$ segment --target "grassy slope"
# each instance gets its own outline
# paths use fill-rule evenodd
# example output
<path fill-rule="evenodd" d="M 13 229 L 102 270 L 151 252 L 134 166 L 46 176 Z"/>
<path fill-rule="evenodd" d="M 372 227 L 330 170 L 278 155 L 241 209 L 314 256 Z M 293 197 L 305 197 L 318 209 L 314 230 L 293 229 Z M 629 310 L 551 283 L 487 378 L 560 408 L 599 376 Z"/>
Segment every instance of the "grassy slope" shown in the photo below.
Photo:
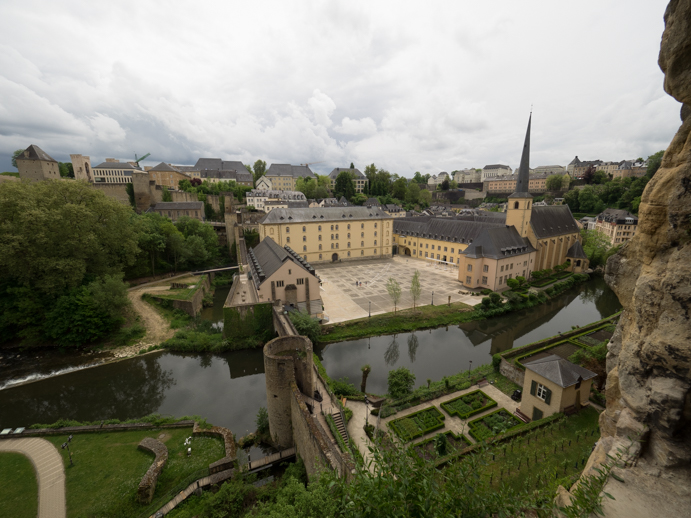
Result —
<path fill-rule="evenodd" d="M 38 489 L 35 470 L 31 461 L 21 453 L 3 452 L 0 456 L 0 516 L 19 518 L 33 518 L 37 516 L 38 504 Z"/>
<path fill-rule="evenodd" d="M 438 327 L 444 325 L 456 324 L 477 319 L 473 311 L 460 311 L 473 308 L 463 303 L 457 302 L 450 305 L 422 306 L 412 309 L 402 310 L 395 313 L 387 313 L 349 321 L 344 323 L 326 327 L 320 341 L 326 343 L 377 335 L 399 333 L 418 329 Z"/>
<path fill-rule="evenodd" d="M 66 450 L 61 450 L 66 473 L 67 513 L 68 518 L 87 517 L 136 517 L 145 509 L 136 502 L 137 488 L 142 477 L 153 461 L 153 455 L 137 448 L 138 443 L 145 437 L 159 438 L 162 433 L 166 436 L 161 439 L 166 445 L 169 452 L 168 462 L 158 480 L 154 500 L 161 505 L 170 499 L 169 492 L 194 473 L 207 468 L 209 464 L 225 456 L 224 449 L 221 439 L 201 437 L 191 439 L 192 457 L 186 457 L 184 440 L 192 434 L 191 428 L 178 429 L 163 429 L 143 431 L 84 434 L 75 434 L 71 444 L 74 466 L 69 466 L 69 456 Z M 46 437 L 59 449 L 66 437 Z"/>

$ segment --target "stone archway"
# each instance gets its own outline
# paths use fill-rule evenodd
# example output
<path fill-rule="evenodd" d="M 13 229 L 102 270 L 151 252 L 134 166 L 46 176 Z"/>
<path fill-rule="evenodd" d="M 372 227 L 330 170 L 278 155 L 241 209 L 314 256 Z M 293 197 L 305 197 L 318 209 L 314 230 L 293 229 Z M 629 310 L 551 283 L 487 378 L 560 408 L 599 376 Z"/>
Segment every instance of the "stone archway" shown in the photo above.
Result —
<path fill-rule="evenodd" d="M 332 262 L 334 262 L 338 261 L 339 258 L 337 253 L 333 253 L 332 256 Z"/>
<path fill-rule="evenodd" d="M 404 248 L 404 255 L 406 256 L 410 256 L 412 255 L 411 252 L 410 248 L 406 248 L 408 247 Z"/>

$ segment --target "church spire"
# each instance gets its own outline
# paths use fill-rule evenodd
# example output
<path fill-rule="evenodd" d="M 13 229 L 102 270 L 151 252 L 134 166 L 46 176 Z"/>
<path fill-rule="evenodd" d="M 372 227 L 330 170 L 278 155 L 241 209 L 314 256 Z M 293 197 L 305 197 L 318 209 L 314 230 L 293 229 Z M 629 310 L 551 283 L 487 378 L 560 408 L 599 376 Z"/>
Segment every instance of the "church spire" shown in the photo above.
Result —
<path fill-rule="evenodd" d="M 528 124 L 518 173 L 518 177 L 515 192 L 508 197 L 513 198 L 532 198 L 532 196 L 529 192 L 529 171 L 530 149 L 530 138 L 532 114 L 532 109 L 531 112 Z"/>

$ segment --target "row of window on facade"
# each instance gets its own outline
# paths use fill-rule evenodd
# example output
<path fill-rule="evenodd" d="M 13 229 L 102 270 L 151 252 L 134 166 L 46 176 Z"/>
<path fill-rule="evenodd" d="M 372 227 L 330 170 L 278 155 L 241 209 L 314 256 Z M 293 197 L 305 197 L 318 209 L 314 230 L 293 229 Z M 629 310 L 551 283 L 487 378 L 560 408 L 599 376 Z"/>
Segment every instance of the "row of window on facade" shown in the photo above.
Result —
<path fill-rule="evenodd" d="M 339 226 L 340 225 L 336 224 L 335 225 L 331 225 L 331 231 L 338 230 L 339 230 Z M 290 232 L 290 227 L 286 226 L 285 230 L 287 234 L 288 233 Z M 322 225 L 318 225 L 318 231 L 322 232 Z M 351 230 L 351 224 L 347 224 L 347 230 Z M 378 228 L 378 224 L 376 221 L 374 224 L 374 228 Z M 361 229 L 365 229 L 364 223 L 361 223 Z M 306 232 L 306 226 L 303 226 L 302 229 L 303 232 Z"/>
<path fill-rule="evenodd" d="M 320 253 L 318 256 L 319 260 L 322 260 L 323 258 L 323 254 Z M 378 254 L 377 249 L 373 249 L 373 255 L 374 255 Z M 349 251 L 347 251 L 347 257 L 351 257 L 351 252 Z M 361 256 L 365 255 L 365 251 L 363 250 L 361 250 Z M 306 261 L 307 259 L 307 255 L 304 255 L 303 257 Z M 305 251 L 307 250 L 302 250 Z"/>
<path fill-rule="evenodd" d="M 339 249 L 339 243 L 331 243 L 331 249 Z M 307 252 L 307 245 L 303 245 L 303 252 Z M 322 250 L 323 249 L 321 244 L 319 244 L 318 249 L 318 250 Z M 361 247 L 365 247 L 364 241 L 361 241 Z M 348 241 L 347 246 L 349 248 L 351 247 L 351 243 L 349 242 Z M 374 246 L 377 246 L 377 240 L 374 240 Z M 388 241 L 386 243 L 388 246 Z"/>
<path fill-rule="evenodd" d="M 336 234 L 331 234 L 331 240 L 338 240 L 340 235 Z M 286 243 L 290 243 L 290 236 L 286 237 Z M 303 242 L 307 242 L 307 236 L 303 236 Z M 319 235 L 318 238 L 319 241 L 322 241 L 322 235 Z M 365 238 L 364 232 L 361 233 L 361 238 Z M 347 237 L 349 239 L 351 238 L 351 234 L 349 233 L 348 232 Z M 374 235 L 374 237 L 377 237 L 377 233 L 375 230 Z M 375 241 L 375 246 L 376 244 L 376 239 Z M 388 233 L 387 231 L 387 235 L 388 237 Z"/>

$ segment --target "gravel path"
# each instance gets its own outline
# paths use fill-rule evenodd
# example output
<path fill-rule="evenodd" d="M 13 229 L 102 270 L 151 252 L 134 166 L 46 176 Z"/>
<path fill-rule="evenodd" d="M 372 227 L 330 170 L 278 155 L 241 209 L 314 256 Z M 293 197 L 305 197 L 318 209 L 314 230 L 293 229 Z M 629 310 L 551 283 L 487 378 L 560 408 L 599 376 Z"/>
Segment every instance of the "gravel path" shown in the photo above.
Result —
<path fill-rule="evenodd" d="M 133 306 L 134 310 L 140 315 L 142 323 L 146 329 L 146 334 L 142 340 L 134 346 L 137 350 L 152 345 L 156 345 L 172 337 L 175 331 L 170 328 L 169 323 L 158 313 L 154 307 L 142 300 L 141 296 L 145 293 L 154 293 L 158 291 L 165 291 L 169 290 L 169 286 L 149 286 L 145 287 L 131 289 L 128 294 Z"/>

